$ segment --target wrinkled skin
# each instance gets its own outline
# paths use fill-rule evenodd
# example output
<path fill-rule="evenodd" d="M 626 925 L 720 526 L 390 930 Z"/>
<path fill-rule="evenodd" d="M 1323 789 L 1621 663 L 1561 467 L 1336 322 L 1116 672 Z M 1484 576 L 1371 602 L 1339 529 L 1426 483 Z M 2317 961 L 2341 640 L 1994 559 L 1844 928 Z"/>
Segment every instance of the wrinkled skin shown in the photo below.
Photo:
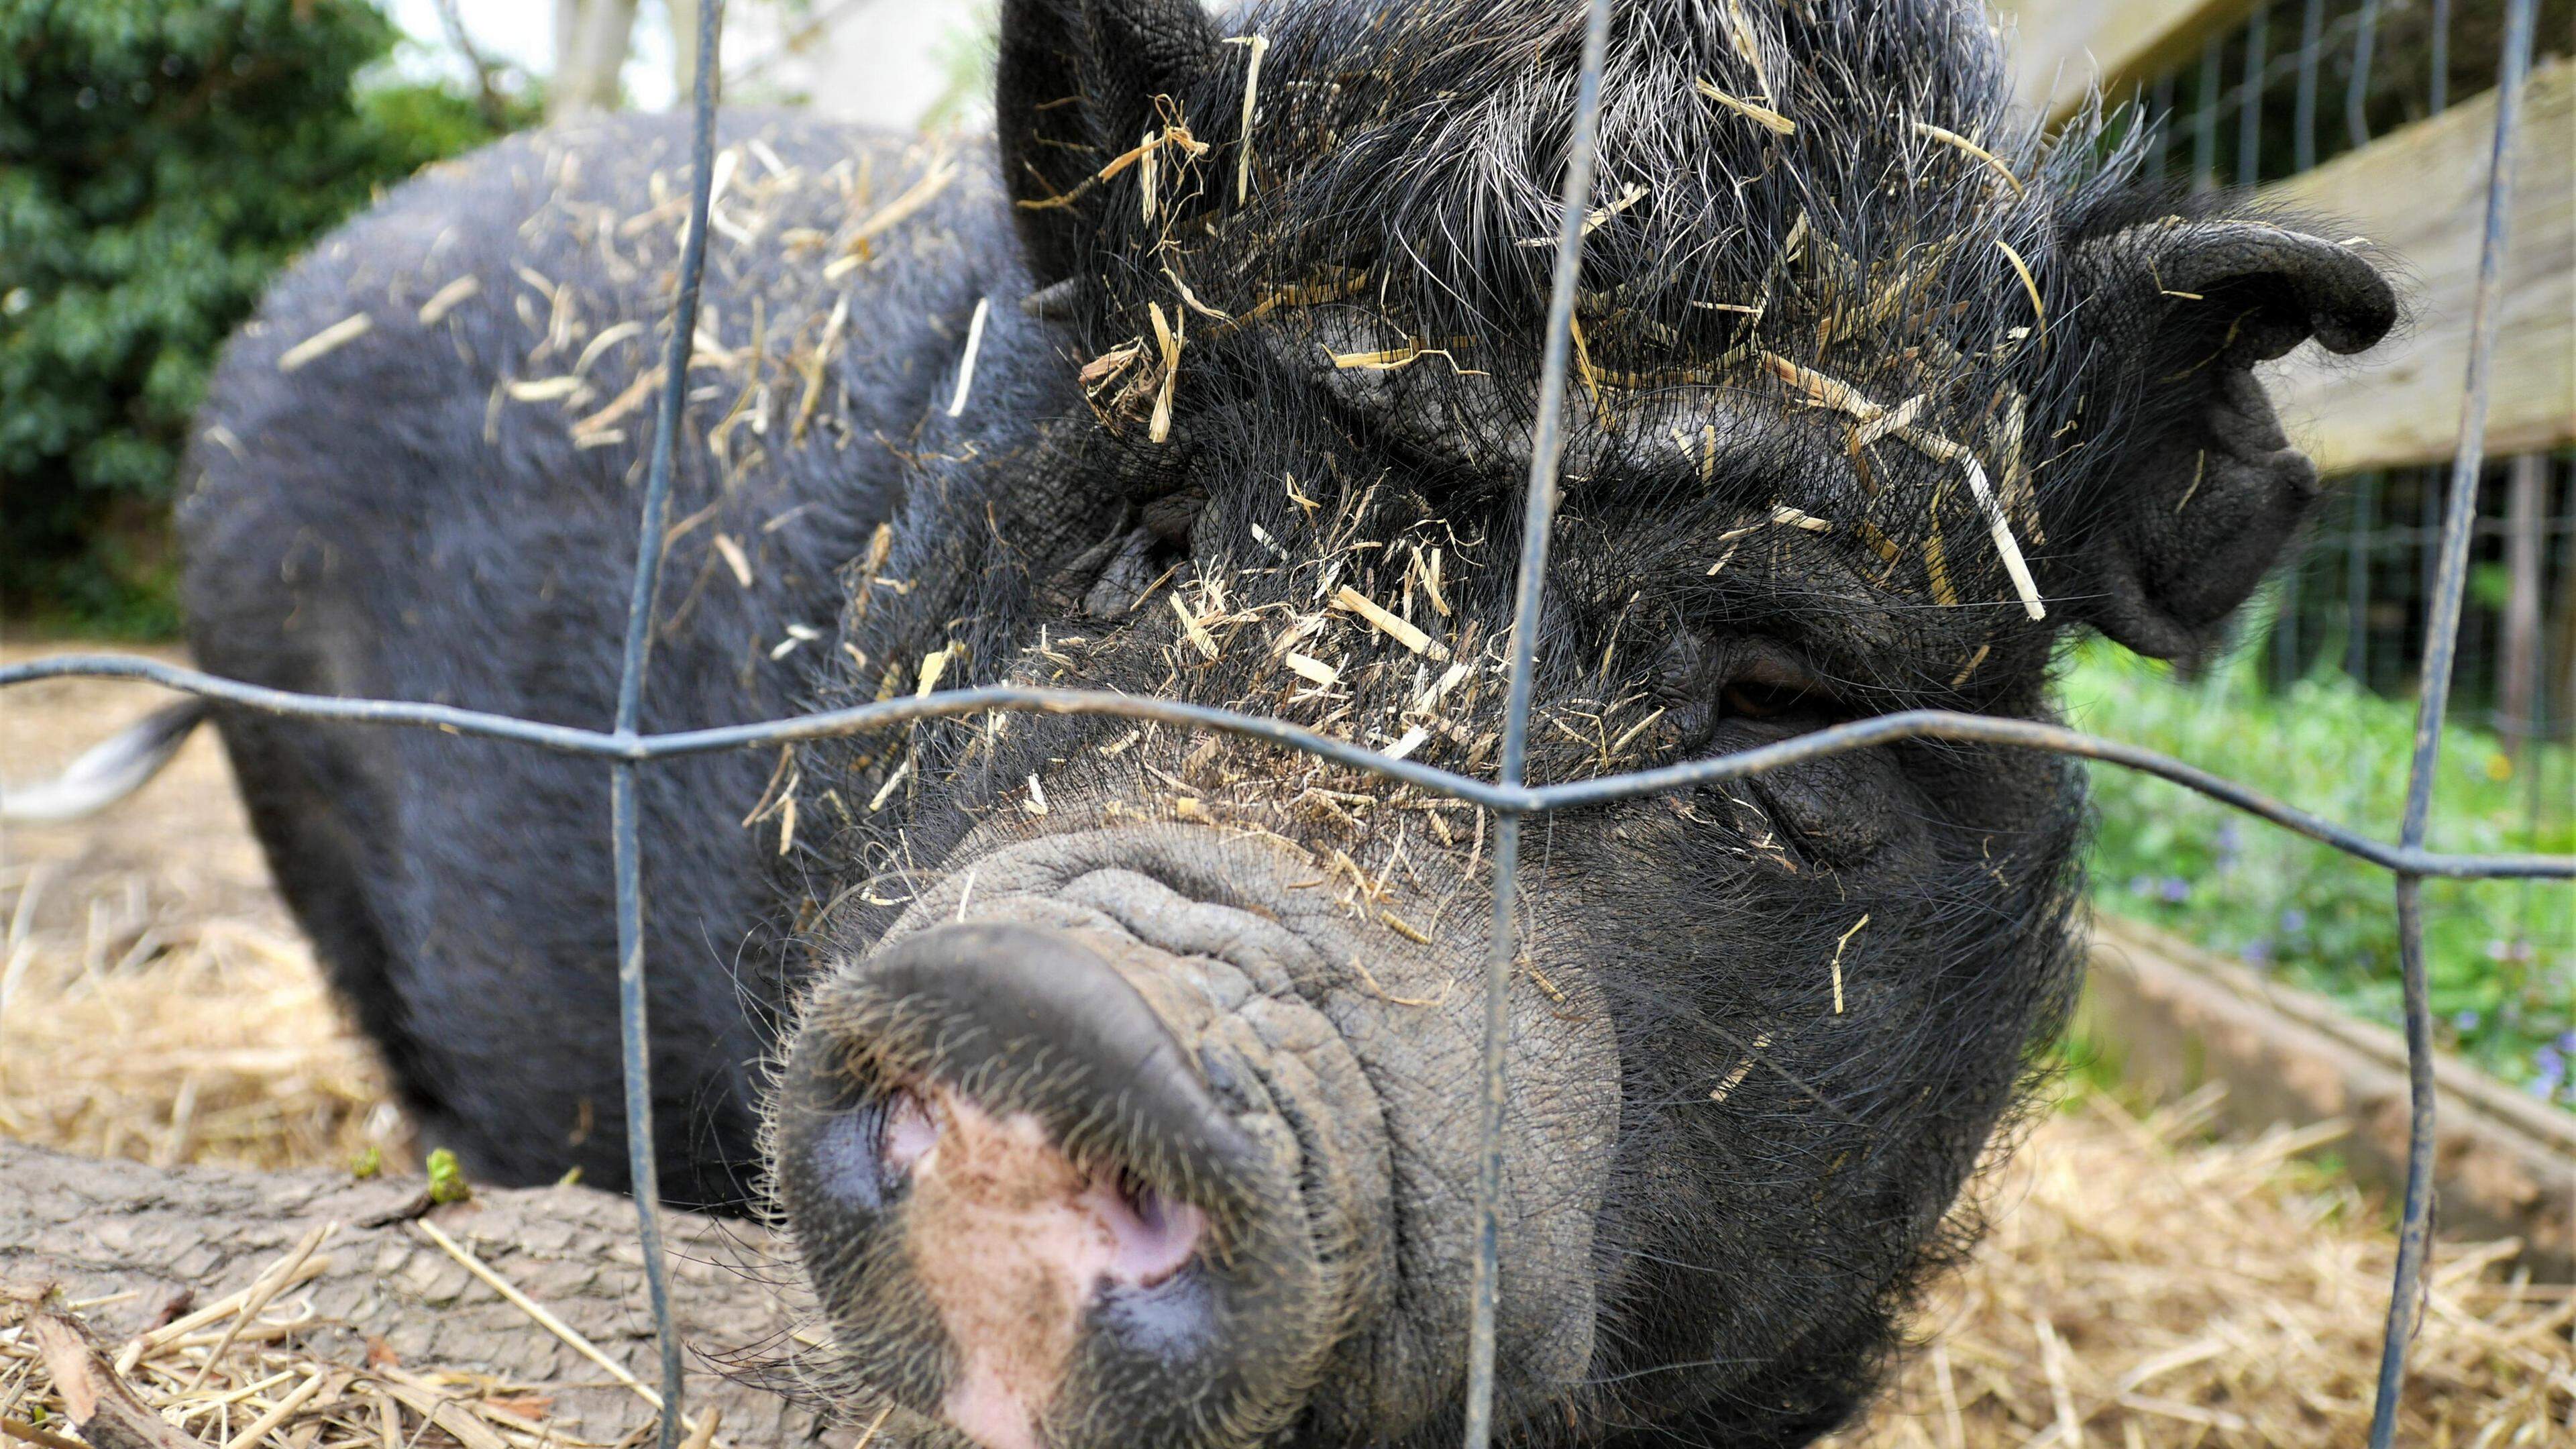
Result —
<path fill-rule="evenodd" d="M 645 719 L 663 731 L 1007 679 L 1221 703 L 1479 776 L 1496 768 L 1522 479 L 1581 6 L 1277 0 L 1214 24 L 1184 0 L 1014 0 L 1004 6 L 997 145 L 940 152 L 795 120 L 734 116 Z M 673 1197 L 781 1211 L 834 1346 L 798 1371 L 844 1409 L 917 1443 L 1221 1446 L 1446 1442 L 1463 1413 L 1492 820 L 1272 747 L 1098 718 L 996 716 L 655 767 L 644 796 L 659 1155 Z M 1615 28 L 1554 564 L 1540 637 L 1529 777 L 1547 783 L 1686 759 L 1914 706 L 2046 718 L 2047 661 L 2071 627 L 2177 659 L 2208 648 L 2314 500 L 2251 368 L 2308 340 L 2356 352 L 2392 324 L 2393 299 L 2368 260 L 2277 220 L 2141 192 L 2083 124 L 2053 151 L 2007 111 L 1999 55 L 1972 6 L 1637 2 Z M 1958 1199 L 2071 995 L 2081 776 L 2053 756 L 1919 740 L 1531 822 L 1525 833 L 1501 1234 L 1498 1421 L 1523 1442 L 1798 1444 L 1846 1419 L 1879 1377 L 1909 1298 L 1965 1239 Z M 592 726 L 609 717 L 649 393 L 684 155 L 671 122 L 623 121 L 516 142 L 406 188 L 295 271 L 228 356 L 185 511 L 197 648 L 219 671 L 317 692 L 420 698 Z M 488 1178 L 622 1181 L 603 771 L 511 746 L 221 718 L 277 874 L 424 1127 Z M 354 309 L 374 328 L 290 373 L 279 357 Z M 1247 164 L 1241 118 L 1251 34 L 1267 39 Z M 952 411 L 977 300 L 988 302 L 963 406 Z"/>

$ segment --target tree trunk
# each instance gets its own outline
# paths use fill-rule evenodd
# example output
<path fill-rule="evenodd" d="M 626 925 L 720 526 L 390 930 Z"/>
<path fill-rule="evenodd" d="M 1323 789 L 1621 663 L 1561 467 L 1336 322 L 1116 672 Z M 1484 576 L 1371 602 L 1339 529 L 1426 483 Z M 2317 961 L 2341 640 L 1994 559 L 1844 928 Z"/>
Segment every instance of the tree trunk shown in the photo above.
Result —
<path fill-rule="evenodd" d="M 583 5 L 581 0 L 553 0 L 553 45 L 551 53 L 551 68 L 558 76 L 567 69 L 579 41 Z M 550 107 L 552 103 L 551 92 L 555 88 L 550 81 Z"/>
<path fill-rule="evenodd" d="M 671 34 L 674 109 L 685 112 L 691 104 L 694 91 L 700 0 L 665 0 Z"/>
<path fill-rule="evenodd" d="M 558 52 L 548 96 L 549 120 L 617 109 L 621 101 L 620 76 L 627 54 L 638 0 L 566 0 L 558 0 L 557 21 Z M 567 18 L 568 6 L 577 12 Z"/>
<path fill-rule="evenodd" d="M 126 1161 L 79 1158 L 0 1140 L 0 1282 L 59 1284 L 66 1299 L 135 1295 L 85 1312 L 110 1347 L 146 1327 L 174 1296 L 187 1291 L 203 1304 L 245 1286 L 319 1223 L 342 1225 L 319 1252 L 329 1266 L 284 1301 L 310 1294 L 317 1324 L 298 1336 L 313 1357 L 363 1368 L 374 1341 L 412 1369 L 460 1368 L 550 1387 L 554 1417 L 593 1443 L 620 1443 L 654 1423 L 655 1411 L 478 1278 L 408 1221 L 368 1229 L 357 1224 L 418 1198 L 418 1179 L 356 1182 L 343 1173 L 154 1168 Z M 690 1351 L 687 1410 L 722 1409 L 722 1442 L 742 1446 L 849 1445 L 860 1429 L 823 1414 L 811 1393 L 790 1398 L 754 1382 L 746 1364 L 778 1365 L 813 1315 L 779 1270 L 771 1238 L 759 1227 L 672 1212 L 668 1218 L 674 1312 Z M 630 1200 L 586 1189 L 479 1190 L 472 1200 L 436 1209 L 429 1219 L 521 1292 L 650 1384 L 658 1372 Z M 881 1433 L 872 1449 L 895 1449 Z"/>

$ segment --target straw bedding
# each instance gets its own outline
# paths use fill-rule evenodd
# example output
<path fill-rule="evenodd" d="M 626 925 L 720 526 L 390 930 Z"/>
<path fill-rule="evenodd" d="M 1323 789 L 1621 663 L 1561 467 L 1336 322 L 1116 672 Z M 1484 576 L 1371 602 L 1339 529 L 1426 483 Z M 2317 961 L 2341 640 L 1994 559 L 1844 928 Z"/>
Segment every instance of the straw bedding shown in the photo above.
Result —
<path fill-rule="evenodd" d="M 1934 1296 L 1893 1390 L 1867 1422 L 1830 1442 L 1847 1449 L 2071 1449 L 2075 1446 L 2352 1446 L 2365 1431 L 2391 1247 L 2387 1208 L 2315 1160 L 2332 1152 L 2333 1125 L 2241 1141 L 2207 1140 L 2208 1096 L 2138 1115 L 2093 1091 L 2036 1120 L 2010 1166 L 1984 1184 L 1994 1228 L 1968 1269 Z M 164 1165 L 343 1166 L 362 1156 L 411 1171 L 417 1146 L 384 1100 L 384 1077 L 321 989 L 309 952 L 266 884 L 212 738 L 201 738 L 144 794 L 95 822 L 14 832 L 0 844 L 0 1136 Z M 589 1443 L 579 1422 L 557 1420 L 551 1387 L 391 1359 L 298 1327 L 315 1312 L 292 1264 L 300 1243 L 286 1248 L 266 1283 L 202 1306 L 138 1340 L 135 1301 L 34 1304 L 0 1284 L 0 1432 L 43 1449 L 79 1449 L 67 1412 L 119 1382 L 197 1442 L 232 1449 L 403 1449 L 412 1445 L 523 1449 Z M 2522 1283 L 2501 1270 L 2510 1244 L 2440 1244 L 2400 1442 L 2460 1449 L 2576 1443 L 2576 1300 L 2565 1286 Z M 0 755 L 13 779 L 45 771 L 152 701 L 130 688 L 68 681 L 0 695 Z M 93 1356 L 79 1336 L 88 1319 L 114 1327 Z M 94 1418 L 92 1444 L 117 1436 Z"/>

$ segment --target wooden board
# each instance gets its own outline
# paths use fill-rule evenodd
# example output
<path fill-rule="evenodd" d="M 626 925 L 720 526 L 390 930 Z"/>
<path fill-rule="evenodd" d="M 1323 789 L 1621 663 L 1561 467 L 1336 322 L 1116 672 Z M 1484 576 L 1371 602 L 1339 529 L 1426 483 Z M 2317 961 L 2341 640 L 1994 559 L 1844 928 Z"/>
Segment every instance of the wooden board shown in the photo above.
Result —
<path fill-rule="evenodd" d="M 2492 91 L 2266 190 L 2264 197 L 2331 220 L 2337 237 L 2360 234 L 2399 263 L 2409 292 L 2410 318 L 2405 329 L 2361 360 L 2336 359 L 2308 347 L 2279 364 L 2273 394 L 2288 427 L 2327 473 L 2446 460 L 2455 450 L 2464 385 L 2497 98 Z M 2576 441 L 2576 66 L 2557 58 L 2536 68 L 2528 84 L 2486 443 L 2490 458 Z"/>
<path fill-rule="evenodd" d="M 2227 1084 L 2221 1116 L 2239 1131 L 2342 1119 L 2352 1130 L 2330 1146 L 2353 1176 L 2393 1196 L 2403 1183 L 2409 1118 L 2405 1049 L 2396 1033 L 2355 1019 L 2319 996 L 2284 985 L 2137 923 L 2096 916 L 2083 1018 L 2087 1035 L 2127 1083 L 2153 1097 L 2171 1098 L 2213 1081 Z M 2576 1117 L 2530 1099 L 2457 1059 L 2437 1059 L 2437 1186 L 2441 1225 L 2449 1230 L 2522 1239 L 2522 1261 L 2540 1279 L 2564 1282 L 2576 1276 Z"/>
<path fill-rule="evenodd" d="M 2005 22 L 2012 41 L 2015 90 L 2022 101 L 2057 119 L 2081 102 L 2096 82 L 2115 99 L 2166 67 L 2196 56 L 2206 36 L 2230 29 L 2254 12 L 2257 0 L 1990 0 L 1989 7 Z"/>

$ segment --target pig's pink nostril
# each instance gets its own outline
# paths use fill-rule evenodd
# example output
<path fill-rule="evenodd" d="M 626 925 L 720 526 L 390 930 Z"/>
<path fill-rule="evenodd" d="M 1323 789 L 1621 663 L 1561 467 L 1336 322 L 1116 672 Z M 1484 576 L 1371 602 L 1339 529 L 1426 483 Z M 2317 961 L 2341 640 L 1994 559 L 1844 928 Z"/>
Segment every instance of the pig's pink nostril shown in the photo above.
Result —
<path fill-rule="evenodd" d="M 1106 1275 L 1114 1280 L 1143 1288 L 1164 1282 L 1186 1265 L 1197 1249 L 1205 1228 L 1205 1215 L 1198 1207 L 1172 1198 L 1123 1174 L 1094 1179 L 1081 1198 L 1110 1237 L 1111 1253 Z"/>
<path fill-rule="evenodd" d="M 938 1145 L 940 1126 L 926 1103 L 912 1090 L 897 1090 L 887 1104 L 881 1135 L 880 1155 L 887 1167 L 898 1173 L 908 1173 Z"/>

